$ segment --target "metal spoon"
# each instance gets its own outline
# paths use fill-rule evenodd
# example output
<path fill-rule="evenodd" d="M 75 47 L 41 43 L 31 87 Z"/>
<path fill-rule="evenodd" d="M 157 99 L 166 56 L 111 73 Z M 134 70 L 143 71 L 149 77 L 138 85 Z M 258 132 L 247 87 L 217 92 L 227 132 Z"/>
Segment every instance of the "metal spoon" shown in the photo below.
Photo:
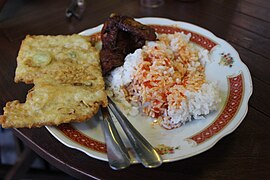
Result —
<path fill-rule="evenodd" d="M 108 97 L 109 103 L 109 107 L 115 116 L 128 138 L 139 160 L 144 166 L 148 168 L 152 168 L 160 166 L 162 164 L 162 160 L 160 156 L 157 152 L 151 145 L 134 127 L 128 120 L 124 115 L 118 108 L 114 102 Z"/>
<path fill-rule="evenodd" d="M 129 166 L 130 166 L 131 161 L 127 150 L 119 135 L 111 117 L 108 108 L 101 108 L 103 119 L 103 129 L 105 137 L 106 145 L 107 149 L 107 153 L 109 164 L 112 169 L 117 170 L 123 169 Z"/>

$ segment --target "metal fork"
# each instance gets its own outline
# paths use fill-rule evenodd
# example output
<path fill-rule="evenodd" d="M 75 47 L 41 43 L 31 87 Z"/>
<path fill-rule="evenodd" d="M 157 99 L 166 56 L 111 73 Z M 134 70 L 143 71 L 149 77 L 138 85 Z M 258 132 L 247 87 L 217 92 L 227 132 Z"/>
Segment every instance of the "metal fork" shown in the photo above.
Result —
<path fill-rule="evenodd" d="M 114 102 L 108 97 L 109 103 L 109 107 L 115 116 L 127 136 L 130 143 L 135 152 L 140 163 L 142 163 L 145 167 L 150 168 L 158 167 L 162 164 L 162 160 L 160 156 L 157 152 L 147 140 L 140 134 L 128 120 L 124 115 L 118 108 Z"/>
<path fill-rule="evenodd" d="M 83 0 L 71 0 L 71 3 L 66 10 L 65 14 L 68 19 L 72 19 L 70 18 L 75 17 L 76 19 L 81 20 L 83 12 L 84 12 L 85 8 L 85 1 Z"/>

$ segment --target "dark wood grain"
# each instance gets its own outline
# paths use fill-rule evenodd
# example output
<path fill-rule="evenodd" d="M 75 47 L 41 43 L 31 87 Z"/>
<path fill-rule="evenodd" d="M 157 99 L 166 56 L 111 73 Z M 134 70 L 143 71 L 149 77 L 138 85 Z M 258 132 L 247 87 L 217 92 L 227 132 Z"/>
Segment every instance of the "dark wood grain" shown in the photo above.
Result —
<path fill-rule="evenodd" d="M 239 127 L 231 134 L 225 137 L 209 150 L 197 156 L 171 163 L 167 163 L 156 169 L 147 169 L 140 165 L 133 165 L 124 171 L 114 171 L 109 168 L 108 163 L 91 158 L 79 151 L 67 147 L 55 139 L 45 128 L 29 129 L 14 129 L 14 133 L 38 154 L 49 162 L 72 176 L 81 179 L 93 178 L 108 179 L 154 179 L 270 179 L 270 155 L 269 151 L 270 143 L 270 70 L 270 4 L 268 0 L 199 0 L 189 3 L 185 3 L 179 0 L 166 0 L 164 6 L 154 9 L 150 9 L 139 6 L 138 1 L 132 0 L 90 0 L 86 0 L 86 10 L 81 21 L 75 20 L 68 21 L 65 17 L 65 10 L 71 1 L 29 1 L 13 0 L 20 2 L 18 6 L 11 7 L 7 5 L 1 11 L 6 12 L 11 8 L 7 17 L 1 17 L 0 28 L 0 98 L 1 112 L 7 101 L 18 99 L 23 102 L 28 91 L 33 85 L 17 84 L 13 82 L 16 65 L 16 58 L 22 39 L 28 34 L 68 34 L 77 33 L 100 24 L 113 12 L 136 17 L 154 16 L 189 22 L 205 28 L 232 44 L 239 53 L 242 60 L 248 67 L 252 76 L 254 91 L 249 103 L 249 109 L 246 117 Z"/>
<path fill-rule="evenodd" d="M 270 32 L 269 30 L 270 26 L 270 22 L 264 21 L 262 21 L 259 19 L 243 13 L 235 11 L 235 7 L 231 8 L 233 7 L 224 6 L 224 4 L 216 2 L 215 0 L 210 0 L 211 2 L 210 4 L 209 1 L 201 1 L 200 6 L 203 6 L 204 12 L 217 17 L 222 21 L 226 21 L 229 23 L 242 28 L 248 31 L 250 31 L 261 36 L 268 38 L 270 37 Z M 237 2 L 236 0 L 234 6 L 238 6 Z"/>
<path fill-rule="evenodd" d="M 66 172 L 74 176 L 79 178 L 95 176 L 102 179 L 110 177 L 118 178 L 125 177 L 129 177 L 133 179 L 137 178 L 141 178 L 143 173 L 143 179 L 147 179 L 155 177 L 159 177 L 159 179 L 177 178 L 177 177 L 197 179 L 206 179 L 210 178 L 215 179 L 241 179 L 246 177 L 263 179 L 269 176 L 267 170 L 269 167 L 270 156 L 266 147 L 269 143 L 267 138 L 270 134 L 268 128 L 270 125 L 269 117 L 262 114 L 258 111 L 252 108 L 251 107 L 245 120 L 235 132 L 224 138 L 220 141 L 211 149 L 199 155 L 183 160 L 171 163 L 167 163 L 156 169 L 146 169 L 140 165 L 134 165 L 127 169 L 122 171 L 115 171 L 110 169 L 107 163 L 87 157 L 84 153 L 79 152 L 73 149 L 67 147 L 54 139 L 45 128 L 37 129 L 25 129 L 15 130 L 16 135 L 28 143 L 28 145 L 44 158 Z M 76 167 L 75 169 L 71 169 L 65 165 L 67 164 L 72 167 Z M 261 122 L 265 127 L 260 127 Z M 80 171 L 85 172 L 85 175 L 80 173 Z M 51 145 L 53 142 L 54 148 Z M 259 133 L 258 128 L 261 129 Z"/>
<path fill-rule="evenodd" d="M 244 48 L 232 42 L 230 42 L 240 55 L 241 59 L 249 68 L 253 77 L 269 85 L 270 85 L 270 73 L 269 68 L 270 64 L 270 60 L 269 60 L 264 57 L 257 54 L 253 52 L 249 51 L 249 49 Z M 253 64 L 256 63 L 256 65 Z"/>
<path fill-rule="evenodd" d="M 269 2 L 267 4 L 267 0 L 264 0 L 264 2 L 265 4 L 261 3 L 261 5 L 258 5 L 257 6 L 256 1 L 250 2 L 251 1 L 242 0 L 238 0 L 234 1 L 230 0 L 230 1 L 223 2 L 219 0 L 213 0 L 221 4 L 226 7 L 228 7 L 235 10 L 236 12 L 240 12 L 247 15 L 260 19 L 260 20 L 269 22 L 270 21 Z"/>
<path fill-rule="evenodd" d="M 246 1 L 253 4 L 253 5 L 262 7 L 267 8 L 269 8 L 270 10 L 270 3 L 266 0 L 243 0 Z"/>

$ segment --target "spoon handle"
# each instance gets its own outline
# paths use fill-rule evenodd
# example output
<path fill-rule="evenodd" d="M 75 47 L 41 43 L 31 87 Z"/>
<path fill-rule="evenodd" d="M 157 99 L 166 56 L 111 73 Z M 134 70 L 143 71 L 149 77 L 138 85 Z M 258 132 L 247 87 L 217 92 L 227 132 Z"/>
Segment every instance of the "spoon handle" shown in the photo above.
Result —
<path fill-rule="evenodd" d="M 122 128 L 127 136 L 138 158 L 143 165 L 148 168 L 152 168 L 160 166 L 162 164 L 162 160 L 160 156 L 157 152 L 151 145 L 134 127 L 128 120 L 124 115 L 118 108 L 114 102 L 109 98 L 108 97 L 109 103 L 109 107 L 122 127 Z"/>
<path fill-rule="evenodd" d="M 105 108 L 101 108 L 101 110 L 103 118 L 103 129 L 105 137 L 106 145 L 107 149 L 107 153 L 109 164 L 112 169 L 117 170 L 123 169 L 129 166 L 131 162 L 130 163 L 130 158 L 128 154 L 128 152 L 118 133 L 116 128 L 110 115 L 107 107 Z"/>

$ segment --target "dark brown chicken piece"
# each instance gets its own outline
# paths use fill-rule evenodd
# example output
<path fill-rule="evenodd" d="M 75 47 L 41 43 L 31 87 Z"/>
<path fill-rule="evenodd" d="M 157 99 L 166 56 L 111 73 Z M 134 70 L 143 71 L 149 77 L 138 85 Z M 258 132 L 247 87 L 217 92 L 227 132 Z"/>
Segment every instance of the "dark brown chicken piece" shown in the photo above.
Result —
<path fill-rule="evenodd" d="M 102 48 L 100 52 L 100 56 L 101 64 L 103 75 L 107 74 L 110 71 L 114 68 L 123 65 L 125 56 L 130 53 L 133 53 L 136 49 L 140 48 L 144 45 L 146 40 L 152 41 L 156 39 L 156 35 L 154 29 L 148 26 L 142 24 L 134 20 L 133 18 L 125 16 L 121 16 L 113 14 L 108 19 L 104 24 L 101 32 Z"/>

